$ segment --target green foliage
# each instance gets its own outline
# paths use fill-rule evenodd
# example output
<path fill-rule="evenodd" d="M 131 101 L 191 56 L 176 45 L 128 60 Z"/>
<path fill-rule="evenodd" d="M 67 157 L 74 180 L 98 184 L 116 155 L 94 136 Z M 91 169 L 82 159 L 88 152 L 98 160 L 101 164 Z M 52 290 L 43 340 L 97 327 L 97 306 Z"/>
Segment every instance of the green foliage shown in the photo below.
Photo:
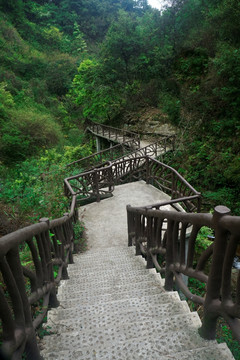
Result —
<path fill-rule="evenodd" d="M 224 321 L 220 319 L 218 322 L 217 332 L 217 336 L 216 339 L 218 343 L 226 343 L 233 355 L 235 360 L 240 360 L 239 344 L 237 340 L 234 340 L 232 333 L 232 332 L 229 328 L 229 327 Z"/>
<path fill-rule="evenodd" d="M 61 136 L 61 132 L 60 128 L 49 115 L 42 113 L 30 108 L 20 108 L 16 107 L 8 112 L 8 121 L 3 122 L 0 129 L 1 135 L 0 154 L 1 152 L 0 160 L 4 162 L 13 162 L 18 161 L 35 154 L 38 149 L 57 144 Z"/>
<path fill-rule="evenodd" d="M 181 104 L 179 99 L 175 96 L 170 93 L 161 93 L 159 107 L 162 108 L 165 113 L 168 114 L 169 120 L 170 120 L 172 124 L 177 125 L 179 121 L 180 114 L 180 110 Z"/>
<path fill-rule="evenodd" d="M 70 176 L 65 169 L 65 165 L 70 162 L 91 154 L 91 145 L 80 144 L 77 147 L 64 145 L 62 149 L 56 149 L 45 150 L 40 157 L 26 160 L 12 168 L 8 168 L 2 167 L 1 175 L 2 189 L 0 193 L 0 201 L 8 204 L 12 209 L 12 213 L 15 211 L 17 217 L 29 222 L 33 222 L 42 217 L 56 218 L 61 216 L 66 211 L 70 201 L 63 195 L 63 179 L 68 175 Z"/>
<path fill-rule="evenodd" d="M 78 75 L 76 75 L 73 81 L 73 87 L 71 95 L 75 102 L 82 107 L 83 115 L 99 121 L 103 121 L 107 118 L 114 116 L 119 113 L 122 105 L 123 99 L 121 98 L 121 94 L 114 92 L 112 87 L 104 83 L 102 68 L 101 64 L 93 60 L 87 59 L 80 64 L 78 71 Z M 115 83 L 115 87 L 119 86 Z"/>
<path fill-rule="evenodd" d="M 82 252 L 86 250 L 87 248 L 87 241 L 85 236 L 84 238 L 84 232 L 85 230 L 84 225 L 81 221 L 77 221 L 74 225 L 74 247 L 77 252 L 81 251 Z"/>
<path fill-rule="evenodd" d="M 208 239 L 208 236 L 213 236 L 214 233 L 212 229 L 206 226 L 202 226 L 197 236 L 195 244 L 195 250 L 198 257 L 212 244 L 212 241 Z"/>
<path fill-rule="evenodd" d="M 5 83 L 0 83 L 0 125 L 3 120 L 3 119 L 7 118 L 7 113 L 14 105 L 14 101 L 12 96 L 10 92 L 6 90 L 7 84 Z"/>
<path fill-rule="evenodd" d="M 50 60 L 46 69 L 46 82 L 48 89 L 51 94 L 55 94 L 59 96 L 65 95 L 69 90 L 74 76 L 77 70 L 76 65 L 74 59 L 67 55 L 56 55 L 56 56 Z"/>

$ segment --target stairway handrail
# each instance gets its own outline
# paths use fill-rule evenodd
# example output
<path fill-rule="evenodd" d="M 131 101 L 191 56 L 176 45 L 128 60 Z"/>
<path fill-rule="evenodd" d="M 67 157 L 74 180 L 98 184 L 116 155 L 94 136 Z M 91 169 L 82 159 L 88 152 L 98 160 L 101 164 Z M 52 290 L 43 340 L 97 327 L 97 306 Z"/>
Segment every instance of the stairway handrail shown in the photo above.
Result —
<path fill-rule="evenodd" d="M 136 255 L 144 254 L 147 258 L 147 268 L 156 267 L 165 277 L 165 287 L 166 291 L 172 291 L 175 283 L 187 298 L 197 304 L 203 305 L 204 309 L 203 325 L 199 330 L 201 336 L 207 339 L 216 339 L 216 325 L 218 317 L 223 317 L 231 329 L 236 339 L 240 344 L 240 270 L 238 274 L 238 282 L 235 301 L 232 297 L 231 281 L 233 260 L 239 245 L 240 217 L 230 215 L 230 210 L 223 206 L 216 206 L 214 214 L 204 213 L 187 213 L 162 210 L 160 207 L 170 204 L 166 202 L 161 204 L 159 209 L 153 209 L 149 207 L 135 207 L 127 206 L 128 222 L 128 246 L 136 245 Z M 204 225 L 215 231 L 215 238 L 211 245 L 201 254 L 197 264 L 193 264 L 196 250 L 195 244 L 199 231 Z M 202 297 L 191 292 L 182 277 L 185 275 L 207 284 L 206 297 Z M 209 275 L 205 269 L 211 259 L 211 265 Z M 186 235 L 188 239 L 188 245 L 186 245 Z M 161 261 L 157 258 L 161 254 Z"/>
<path fill-rule="evenodd" d="M 0 351 L 0 355 L 9 358 L 21 359 L 23 350 L 26 352 L 27 359 L 34 359 L 38 360 L 42 359 L 39 350 L 36 339 L 35 330 L 42 322 L 47 312 L 48 306 L 57 307 L 59 303 L 56 296 L 56 285 L 63 279 L 68 279 L 67 267 L 68 263 L 73 263 L 74 237 L 73 223 L 77 220 L 76 203 L 76 195 L 72 194 L 71 204 L 69 212 L 64 214 L 61 218 L 50 220 L 47 218 L 42 218 L 39 223 L 28 226 L 1 237 L 0 246 L 0 267 L 2 278 L 0 288 L 0 317 L 2 321 L 3 332 L 2 345 Z M 28 247 L 35 268 L 35 272 L 28 268 L 27 265 L 23 266 L 20 259 L 20 247 Z M 42 299 L 42 310 L 38 316 L 33 320 L 30 306 Z M 3 283 L 8 292 L 11 303 L 6 298 L 2 289 Z M 25 281 L 29 282 L 29 286 L 28 294 L 26 291 Z"/>
<path fill-rule="evenodd" d="M 91 159 L 93 159 L 99 156 L 101 159 L 100 161 L 91 165 L 93 167 L 100 165 L 103 163 L 102 158 L 103 155 L 107 154 L 110 159 L 110 160 L 114 160 L 114 153 L 121 149 L 124 154 L 124 150 L 131 149 L 132 145 L 132 141 L 131 140 L 123 143 L 120 143 L 108 148 L 92 154 L 88 156 L 77 160 L 66 165 L 67 168 L 70 167 L 77 165 L 79 165 L 84 162 L 89 161 L 91 162 Z M 87 169 L 90 169 L 90 167 L 88 164 Z M 127 150 L 130 152 L 133 150 Z M 86 167 L 82 168 L 85 169 L 86 169 Z"/>

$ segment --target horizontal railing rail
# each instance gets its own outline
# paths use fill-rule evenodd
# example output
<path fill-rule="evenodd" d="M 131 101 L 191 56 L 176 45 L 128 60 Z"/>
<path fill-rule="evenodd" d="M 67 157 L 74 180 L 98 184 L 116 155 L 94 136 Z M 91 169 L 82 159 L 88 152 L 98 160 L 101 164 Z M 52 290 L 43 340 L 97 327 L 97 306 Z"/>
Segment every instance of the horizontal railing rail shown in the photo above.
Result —
<path fill-rule="evenodd" d="M 85 170 L 86 169 L 90 170 L 92 167 L 101 166 L 103 163 L 108 161 L 112 161 L 121 157 L 125 154 L 126 155 L 131 153 L 133 148 L 133 144 L 131 140 L 127 142 L 118 144 L 104 150 L 102 150 L 86 157 L 79 159 L 66 165 L 66 168 L 71 169 L 71 171 L 78 171 L 78 173 Z"/>
<path fill-rule="evenodd" d="M 240 242 L 240 217 L 229 216 L 229 208 L 221 206 L 216 207 L 214 214 L 190 213 L 171 211 L 163 211 L 158 204 L 158 211 L 150 208 L 139 208 L 127 207 L 128 219 L 128 246 L 136 245 L 136 255 L 142 254 L 147 257 L 147 268 L 156 267 L 165 277 L 165 290 L 172 291 L 175 283 L 187 298 L 196 303 L 204 306 L 203 324 L 199 333 L 206 339 L 215 339 L 217 319 L 221 316 L 227 321 L 236 339 L 240 342 L 240 270 L 238 272 L 235 291 L 231 286 L 233 260 Z M 215 231 L 215 239 L 197 260 L 196 252 L 197 250 L 196 243 L 199 232 L 204 225 Z M 206 296 L 202 297 L 191 292 L 185 282 L 183 276 L 187 276 L 206 284 Z"/>

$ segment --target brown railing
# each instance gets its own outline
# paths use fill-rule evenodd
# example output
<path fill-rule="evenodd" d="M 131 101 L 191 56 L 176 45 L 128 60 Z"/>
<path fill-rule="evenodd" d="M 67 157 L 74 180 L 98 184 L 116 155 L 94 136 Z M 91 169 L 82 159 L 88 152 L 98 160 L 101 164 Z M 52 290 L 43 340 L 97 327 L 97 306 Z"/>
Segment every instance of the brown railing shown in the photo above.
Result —
<path fill-rule="evenodd" d="M 56 296 L 56 286 L 60 280 L 68 278 L 67 269 L 68 263 L 73 263 L 72 253 L 74 246 L 74 238 L 73 223 L 77 217 L 75 206 L 76 204 L 76 196 L 72 196 L 71 211 L 65 214 L 62 218 L 50 221 L 46 218 L 41 219 L 40 223 L 29 226 L 2 237 L 0 241 L 0 268 L 1 272 L 0 297 L 0 313 L 2 328 L 2 344 L 0 352 L 0 358 L 13 359 L 21 359 L 24 351 L 27 359 L 41 359 L 35 335 L 35 330 L 42 322 L 49 306 L 54 307 L 59 305 Z M 27 259 L 22 257 L 27 255 Z"/>
<path fill-rule="evenodd" d="M 114 189 L 114 185 L 112 177 L 112 166 L 110 162 L 107 162 L 104 167 L 95 168 L 89 171 L 64 179 L 65 189 L 65 195 L 69 197 L 76 196 L 81 200 L 88 200 L 100 202 L 101 198 L 112 193 Z"/>
<path fill-rule="evenodd" d="M 137 156 L 142 150 L 144 154 L 148 151 L 144 148 L 123 157 L 112 162 L 106 162 L 104 167 L 95 168 L 89 171 L 65 179 L 65 195 L 70 196 L 77 195 L 79 198 L 87 200 L 100 201 L 101 197 L 109 195 L 113 192 L 114 186 L 120 184 L 141 180 L 145 180 L 147 183 L 151 183 L 158 188 L 171 196 L 169 201 L 172 207 L 180 211 L 186 208 L 189 213 L 200 209 L 201 194 L 196 191 L 176 170 L 148 156 Z M 161 204 L 154 204 L 149 207 L 157 209 L 160 208 Z M 177 194 L 179 199 L 175 199 Z"/>
<path fill-rule="evenodd" d="M 104 150 L 102 150 L 86 157 L 77 160 L 73 162 L 66 165 L 66 168 L 70 169 L 75 172 L 78 171 L 78 173 L 86 169 L 90 169 L 89 170 L 93 167 L 100 166 L 104 163 L 108 161 L 112 161 L 124 155 L 130 154 L 135 143 L 136 142 L 129 141 L 127 142 L 118 144 Z"/>
<path fill-rule="evenodd" d="M 98 136 L 100 136 L 114 142 L 123 143 L 131 141 L 134 146 L 133 148 L 138 149 L 140 146 L 140 138 L 139 134 L 122 129 L 117 128 L 101 124 L 96 123 L 89 120 L 87 120 L 86 123 L 86 127 L 89 131 Z"/>
<path fill-rule="evenodd" d="M 147 259 L 147 268 L 156 267 L 165 277 L 165 290 L 172 291 L 175 283 L 186 297 L 196 303 L 204 306 L 204 313 L 203 324 L 199 332 L 206 339 L 214 339 L 216 332 L 216 324 L 218 317 L 222 316 L 230 326 L 236 339 L 240 342 L 240 271 L 238 271 L 236 289 L 231 288 L 232 272 L 232 267 L 235 254 L 240 241 L 240 217 L 229 216 L 229 208 L 221 206 L 216 207 L 214 214 L 191 214 L 182 212 L 157 210 L 142 208 L 134 208 L 128 205 L 127 209 L 128 217 L 128 245 L 136 245 L 136 255 L 143 254 Z M 197 262 L 196 257 L 196 240 L 199 232 L 204 225 L 213 229 L 215 233 L 215 239 L 212 243 L 201 255 Z M 207 285 L 206 298 L 201 297 L 190 292 L 184 280 L 183 275 L 193 278 Z"/>
<path fill-rule="evenodd" d="M 163 163 L 149 157 L 146 166 L 146 182 L 150 183 L 171 197 L 171 205 L 177 210 L 179 210 L 179 206 L 173 204 L 179 204 L 188 212 L 200 211 L 201 203 L 201 198 L 200 193 L 195 190 L 175 169 Z M 149 207 L 155 209 L 159 209 L 163 204 L 154 204 Z"/>

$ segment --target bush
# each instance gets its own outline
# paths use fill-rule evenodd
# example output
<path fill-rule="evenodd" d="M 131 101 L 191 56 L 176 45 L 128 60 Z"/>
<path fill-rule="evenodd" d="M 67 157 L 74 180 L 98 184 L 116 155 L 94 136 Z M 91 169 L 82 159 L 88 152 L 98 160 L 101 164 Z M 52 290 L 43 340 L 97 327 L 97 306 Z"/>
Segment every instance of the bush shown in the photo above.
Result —
<path fill-rule="evenodd" d="M 181 107 L 180 101 L 178 98 L 173 95 L 169 93 L 161 93 L 160 96 L 160 101 L 159 106 L 163 111 L 164 112 L 168 114 L 170 122 L 174 125 L 176 125 L 179 123 L 180 117 L 180 105 Z"/>
<path fill-rule="evenodd" d="M 8 113 L 9 117 L 9 121 L 3 123 L 1 129 L 0 160 L 6 163 L 9 162 L 13 162 L 25 159 L 26 157 L 35 155 L 41 148 L 52 146 L 56 144 L 62 136 L 60 128 L 50 115 L 39 112 L 31 108 L 21 108 L 19 109 L 15 108 Z"/>
<path fill-rule="evenodd" d="M 50 61 L 46 70 L 46 82 L 48 89 L 50 93 L 55 94 L 59 96 L 65 95 L 69 90 L 72 84 L 73 77 L 77 72 L 77 67 L 74 59 L 67 55 L 61 55 L 56 54 L 55 59 L 52 56 Z"/>

